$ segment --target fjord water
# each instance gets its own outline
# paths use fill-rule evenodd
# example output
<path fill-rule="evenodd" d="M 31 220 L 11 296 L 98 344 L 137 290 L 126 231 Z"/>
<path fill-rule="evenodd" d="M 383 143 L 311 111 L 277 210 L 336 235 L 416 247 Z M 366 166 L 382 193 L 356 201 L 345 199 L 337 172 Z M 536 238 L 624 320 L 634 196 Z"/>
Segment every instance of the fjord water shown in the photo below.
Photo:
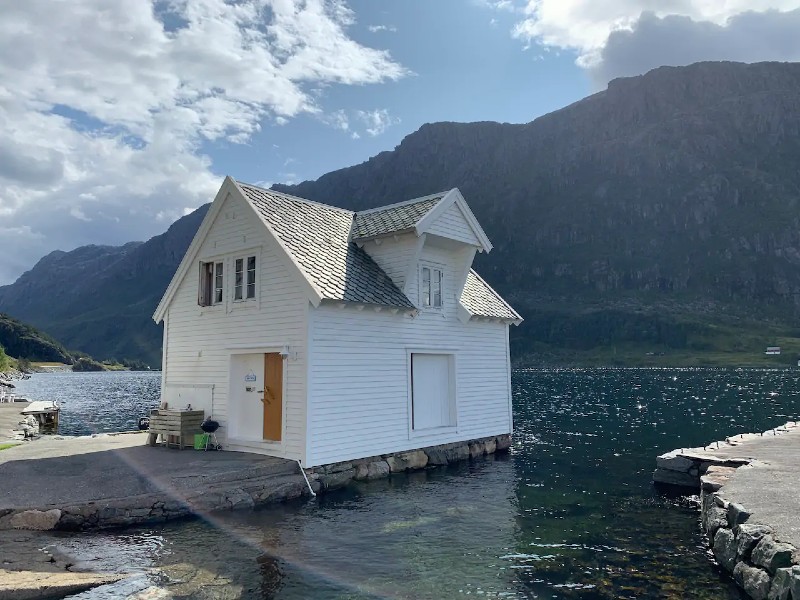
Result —
<path fill-rule="evenodd" d="M 370 599 L 379 598 L 674 598 L 725 599 L 742 597 L 728 578 L 720 574 L 706 550 L 698 525 L 698 512 L 684 500 L 660 496 L 650 483 L 656 455 L 677 447 L 701 445 L 739 432 L 765 430 L 799 416 L 797 371 L 785 370 L 643 369 L 520 370 L 513 374 L 515 441 L 511 454 L 351 486 L 323 496 L 260 510 L 226 513 L 204 519 L 110 533 L 64 536 L 56 543 L 95 567 L 140 572 L 139 578 L 122 586 L 99 588 L 78 598 L 117 598 L 152 585 L 180 598 Z M 158 381 L 155 374 L 98 374 L 112 381 L 127 381 L 139 391 Z M 65 418 L 72 407 L 85 411 L 82 402 L 65 402 Z M 46 377 L 61 383 L 61 376 L 34 376 L 42 386 Z M 128 415 L 120 415 L 119 427 L 128 426 Z"/>

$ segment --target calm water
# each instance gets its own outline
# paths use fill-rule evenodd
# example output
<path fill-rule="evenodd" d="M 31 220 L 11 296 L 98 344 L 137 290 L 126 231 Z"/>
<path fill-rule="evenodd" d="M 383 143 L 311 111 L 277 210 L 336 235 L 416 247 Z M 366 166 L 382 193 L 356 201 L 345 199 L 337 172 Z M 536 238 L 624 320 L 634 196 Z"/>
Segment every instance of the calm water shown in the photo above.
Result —
<path fill-rule="evenodd" d="M 30 379 L 15 382 L 17 395 L 36 400 L 58 400 L 61 406 L 59 421 L 59 433 L 66 435 L 85 435 L 94 433 L 137 430 L 138 417 L 148 415 L 150 410 L 158 405 L 160 394 L 161 372 L 135 372 L 121 371 L 117 372 L 95 372 L 75 373 L 69 372 L 34 374 Z"/>
<path fill-rule="evenodd" d="M 655 493 L 650 482 L 655 456 L 674 447 L 700 445 L 738 431 L 766 429 L 799 416 L 797 372 L 772 370 L 591 370 L 516 371 L 514 378 L 516 444 L 509 455 L 362 484 L 314 500 L 300 501 L 261 511 L 229 513 L 215 518 L 130 530 L 123 533 L 58 538 L 57 544 L 92 565 L 141 573 L 133 582 L 76 596 L 88 599 L 123 597 L 152 585 L 152 597 L 301 599 L 456 598 L 672 598 L 727 599 L 740 597 L 734 586 L 718 572 L 705 549 L 698 527 L 696 510 L 680 499 L 667 499 Z M 157 397 L 158 378 L 152 374 L 34 376 L 31 386 L 57 382 L 61 393 L 94 383 L 119 392 L 108 401 L 137 415 Z M 88 398 L 104 405 L 103 393 L 82 389 L 81 400 L 65 400 L 65 416 L 75 411 L 69 422 L 88 424 L 97 429 L 111 427 L 119 414 L 118 428 L 130 427 L 126 411 L 94 407 Z M 151 395 L 146 400 L 124 399 L 124 387 Z"/>

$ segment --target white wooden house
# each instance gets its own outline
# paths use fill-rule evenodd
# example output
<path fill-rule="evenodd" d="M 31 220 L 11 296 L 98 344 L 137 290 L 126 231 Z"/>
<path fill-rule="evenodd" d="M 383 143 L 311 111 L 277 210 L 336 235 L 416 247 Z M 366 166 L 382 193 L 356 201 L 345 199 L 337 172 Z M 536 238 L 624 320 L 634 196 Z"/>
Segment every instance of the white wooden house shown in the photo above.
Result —
<path fill-rule="evenodd" d="M 260 453 L 298 460 L 306 467 L 509 433 L 512 427 L 508 326 L 523 320 L 471 267 L 476 252 L 489 252 L 492 246 L 458 189 L 357 213 L 226 179 L 154 314 L 155 322 L 164 322 L 162 400 L 174 408 L 202 409 L 221 423 L 220 442 L 228 449 Z"/>

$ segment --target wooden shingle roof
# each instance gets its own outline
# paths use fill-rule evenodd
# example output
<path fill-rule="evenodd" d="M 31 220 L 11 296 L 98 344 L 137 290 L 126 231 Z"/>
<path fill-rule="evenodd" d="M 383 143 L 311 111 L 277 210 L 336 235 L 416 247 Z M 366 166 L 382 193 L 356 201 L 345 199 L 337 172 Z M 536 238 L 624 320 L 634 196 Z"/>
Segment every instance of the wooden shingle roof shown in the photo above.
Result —
<path fill-rule="evenodd" d="M 367 253 L 349 239 L 354 216 L 353 212 L 242 183 L 237 184 L 281 242 L 288 250 L 305 275 L 320 292 L 323 299 L 338 300 L 413 309 L 414 305 Z"/>
<path fill-rule="evenodd" d="M 359 212 L 355 217 L 352 235 L 354 239 L 364 239 L 412 229 L 423 217 L 440 202 L 447 192 L 443 192 L 429 196 L 400 203 Z"/>
<path fill-rule="evenodd" d="M 472 268 L 467 276 L 460 300 L 461 303 L 471 315 L 475 316 L 508 320 L 516 322 L 522 320 L 521 316 L 496 293 Z"/>

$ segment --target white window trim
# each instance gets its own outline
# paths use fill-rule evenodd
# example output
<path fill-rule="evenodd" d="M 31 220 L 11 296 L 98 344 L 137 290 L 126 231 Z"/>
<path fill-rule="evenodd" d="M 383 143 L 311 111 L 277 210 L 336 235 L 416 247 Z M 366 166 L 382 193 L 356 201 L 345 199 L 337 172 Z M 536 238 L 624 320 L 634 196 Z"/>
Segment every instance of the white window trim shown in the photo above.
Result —
<path fill-rule="evenodd" d="M 199 263 L 223 263 L 223 299 L 220 303 L 198 306 L 201 315 L 207 311 L 216 311 L 221 306 L 226 306 L 225 312 L 230 313 L 241 310 L 245 311 L 258 310 L 261 305 L 261 290 L 259 284 L 261 277 L 263 255 L 262 246 L 253 246 L 233 252 L 213 255 L 200 258 Z M 255 285 L 255 297 L 241 300 L 234 300 L 235 286 L 235 262 L 239 257 L 245 260 L 249 256 L 256 256 Z M 246 261 L 245 266 L 244 292 L 246 295 Z M 212 276 L 212 286 L 214 281 Z"/>
<path fill-rule="evenodd" d="M 231 271 L 232 276 L 231 287 L 231 292 L 232 302 L 237 303 L 243 303 L 255 301 L 258 295 L 258 272 L 260 260 L 259 255 L 252 253 L 236 254 L 231 259 L 232 268 Z M 247 297 L 248 282 L 247 278 L 249 270 L 247 262 L 250 257 L 255 257 L 255 265 L 254 296 L 251 298 Z M 240 259 L 242 262 L 242 298 L 236 298 L 236 274 L 237 276 L 236 264 Z"/>
<path fill-rule="evenodd" d="M 459 433 L 459 413 L 458 356 L 457 350 L 450 348 L 441 348 L 428 347 L 424 348 L 406 348 L 407 366 L 407 411 L 408 439 L 433 438 L 433 441 L 440 439 L 444 435 L 453 435 Z M 450 374 L 453 382 L 451 391 L 455 423 L 454 425 L 430 428 L 420 430 L 413 427 L 413 393 L 412 354 L 427 354 L 448 355 L 450 359 Z"/>
<path fill-rule="evenodd" d="M 418 294 L 419 306 L 422 310 L 442 312 L 445 306 L 445 287 L 447 284 L 445 274 L 446 274 L 445 265 L 427 261 L 420 261 L 418 271 Z M 440 306 L 435 306 L 432 304 L 427 307 L 424 303 L 423 269 L 429 268 L 431 272 L 431 282 L 433 281 L 432 277 L 434 271 L 439 271 L 441 275 Z M 433 289 L 431 286 L 430 293 L 431 303 L 433 300 Z"/>
<path fill-rule="evenodd" d="M 214 309 L 225 304 L 226 297 L 225 288 L 225 281 L 227 277 L 227 268 L 224 257 L 212 257 L 201 259 L 198 264 L 200 268 L 199 271 L 202 271 L 202 266 L 212 264 L 209 288 L 209 296 L 210 302 L 207 304 L 200 304 L 200 296 L 203 284 L 202 278 L 198 280 L 198 308 L 202 311 L 209 309 Z M 223 264 L 223 292 L 221 301 L 215 301 L 216 283 L 216 268 L 218 264 Z M 205 277 L 204 273 L 201 277 Z"/>

